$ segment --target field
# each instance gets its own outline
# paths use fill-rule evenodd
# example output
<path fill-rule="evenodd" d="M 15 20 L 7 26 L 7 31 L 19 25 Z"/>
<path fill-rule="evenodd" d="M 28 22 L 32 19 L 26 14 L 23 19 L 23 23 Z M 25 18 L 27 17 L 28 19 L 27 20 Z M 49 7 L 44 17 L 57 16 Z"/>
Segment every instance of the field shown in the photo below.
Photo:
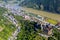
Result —
<path fill-rule="evenodd" d="M 27 12 L 30 12 L 35 14 L 42 15 L 40 16 L 51 18 L 51 19 L 56 20 L 60 22 L 60 14 L 56 14 L 48 12 L 37 10 L 30 8 L 23 7 L 25 8 L 23 9 Z"/>
<path fill-rule="evenodd" d="M 44 20 L 52 24 L 56 25 L 58 22 L 55 20 L 48 18 L 47 18 Z"/>

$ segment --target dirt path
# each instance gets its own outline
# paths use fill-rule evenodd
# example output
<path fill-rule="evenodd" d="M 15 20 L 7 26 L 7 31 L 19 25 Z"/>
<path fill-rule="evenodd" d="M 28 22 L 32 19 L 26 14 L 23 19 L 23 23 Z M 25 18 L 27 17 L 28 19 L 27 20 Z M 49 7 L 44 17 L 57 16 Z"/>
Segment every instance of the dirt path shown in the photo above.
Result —
<path fill-rule="evenodd" d="M 4 27 L 3 29 L 0 25 L 0 32 L 4 29 Z"/>
<path fill-rule="evenodd" d="M 40 15 L 44 17 L 46 17 L 56 20 L 60 22 L 60 15 L 59 14 L 55 14 L 48 12 L 37 10 L 30 8 L 23 7 L 25 8 L 23 9 L 27 12 L 29 12 Z"/>

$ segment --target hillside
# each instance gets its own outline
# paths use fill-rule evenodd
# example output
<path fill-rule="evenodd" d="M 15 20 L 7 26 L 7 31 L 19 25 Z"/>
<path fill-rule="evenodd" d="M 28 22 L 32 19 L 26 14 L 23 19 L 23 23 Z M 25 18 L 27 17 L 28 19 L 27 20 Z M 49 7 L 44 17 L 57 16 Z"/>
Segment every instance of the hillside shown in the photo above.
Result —
<path fill-rule="evenodd" d="M 7 12 L 7 10 L 6 8 L 0 7 L 0 40 L 8 40 L 8 39 L 12 34 L 15 30 L 16 29 L 15 25 L 13 25 L 8 19 L 7 21 L 7 17 L 2 16 L 6 13 L 4 12 Z M 8 14 L 9 13 L 7 13 L 7 14 Z"/>
<path fill-rule="evenodd" d="M 27 0 L 23 1 L 20 5 L 21 6 L 25 6 L 30 8 L 39 9 L 39 11 L 43 6 L 43 9 L 41 10 L 52 12 L 60 14 L 60 0 Z M 42 7 L 41 6 L 42 4 Z"/>
<path fill-rule="evenodd" d="M 16 4 L 20 6 L 25 6 L 31 8 L 38 9 L 36 10 L 41 10 L 41 9 L 45 11 L 56 13 L 60 14 L 60 0 L 0 0 L 1 1 L 5 1 L 3 2 L 9 3 Z"/>

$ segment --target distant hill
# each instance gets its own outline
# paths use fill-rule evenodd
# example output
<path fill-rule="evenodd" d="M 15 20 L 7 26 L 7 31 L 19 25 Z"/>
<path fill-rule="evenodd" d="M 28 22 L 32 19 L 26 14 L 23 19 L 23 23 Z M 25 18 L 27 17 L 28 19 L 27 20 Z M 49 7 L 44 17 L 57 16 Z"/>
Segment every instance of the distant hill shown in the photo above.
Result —
<path fill-rule="evenodd" d="M 20 6 L 25 6 L 31 8 L 37 9 L 41 10 L 41 9 L 45 11 L 52 12 L 60 14 L 60 0 L 0 0 L 1 1 L 5 1 L 3 2 L 10 3 L 10 2 L 13 3 L 18 4 Z"/>
<path fill-rule="evenodd" d="M 43 8 L 43 10 L 56 13 L 60 14 L 60 0 L 26 0 L 24 1 L 20 4 L 18 5 L 23 6 L 24 6 L 37 9 L 41 9 L 42 6 Z"/>

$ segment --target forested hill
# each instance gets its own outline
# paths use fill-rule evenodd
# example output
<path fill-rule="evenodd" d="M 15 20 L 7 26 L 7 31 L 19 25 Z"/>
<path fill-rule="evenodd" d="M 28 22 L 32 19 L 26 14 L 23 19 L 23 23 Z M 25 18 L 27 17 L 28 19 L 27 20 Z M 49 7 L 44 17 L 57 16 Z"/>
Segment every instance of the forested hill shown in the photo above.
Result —
<path fill-rule="evenodd" d="M 60 14 L 60 0 L 0 0 L 1 1 L 3 1 L 7 3 L 8 1 L 8 3 L 13 1 L 15 3 L 21 6 L 24 6 L 36 9 L 40 9 L 38 10 L 43 9 L 41 10 L 52 12 Z M 18 2 L 19 2 L 19 3 L 18 4 Z"/>
<path fill-rule="evenodd" d="M 60 14 L 60 0 L 27 0 L 23 1 L 20 5 L 29 7 L 37 9 L 41 9 L 41 4 L 43 6 L 43 10 L 56 13 Z"/>

